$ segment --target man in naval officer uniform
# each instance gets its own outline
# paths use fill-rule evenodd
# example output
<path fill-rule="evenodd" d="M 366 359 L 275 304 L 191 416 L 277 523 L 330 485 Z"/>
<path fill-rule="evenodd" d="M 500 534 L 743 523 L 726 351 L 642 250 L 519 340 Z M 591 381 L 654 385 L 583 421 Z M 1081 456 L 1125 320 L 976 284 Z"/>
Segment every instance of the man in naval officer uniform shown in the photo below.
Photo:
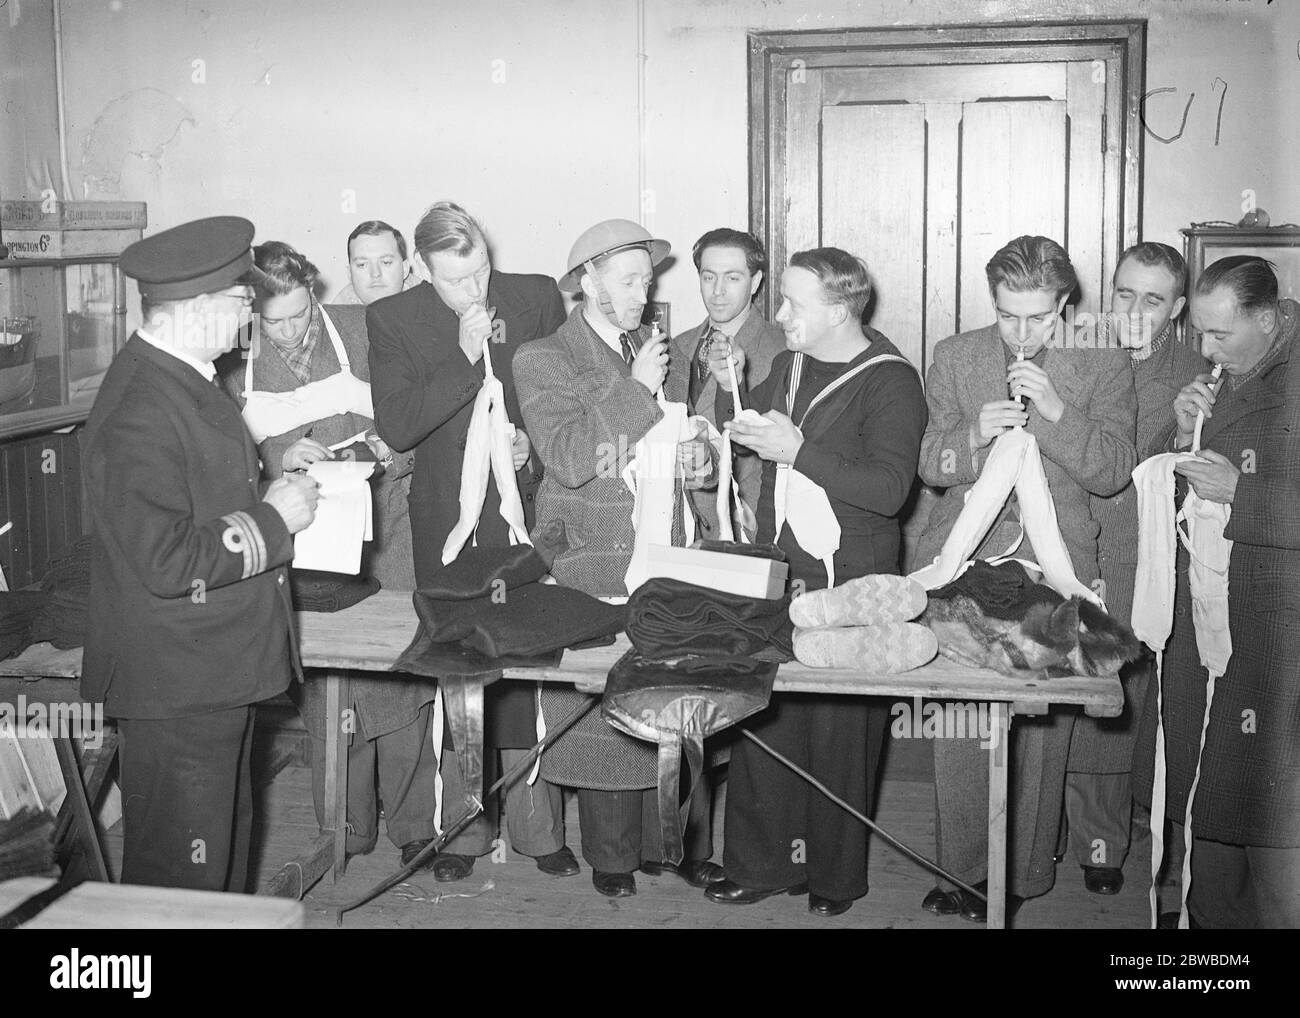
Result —
<path fill-rule="evenodd" d="M 102 385 L 87 425 L 83 456 L 92 541 L 90 609 L 80 691 L 117 720 L 125 831 L 122 883 L 236 891 L 246 890 L 252 811 L 250 755 L 255 703 L 283 692 L 299 668 L 286 573 L 295 534 L 313 520 L 318 493 L 311 479 L 284 477 L 262 487 L 257 453 L 234 401 L 214 383 L 213 361 L 232 347 L 251 306 L 253 224 L 237 217 L 217 217 L 184 224 L 135 243 L 121 257 L 122 272 L 139 282 L 144 324 L 118 353 Z"/>

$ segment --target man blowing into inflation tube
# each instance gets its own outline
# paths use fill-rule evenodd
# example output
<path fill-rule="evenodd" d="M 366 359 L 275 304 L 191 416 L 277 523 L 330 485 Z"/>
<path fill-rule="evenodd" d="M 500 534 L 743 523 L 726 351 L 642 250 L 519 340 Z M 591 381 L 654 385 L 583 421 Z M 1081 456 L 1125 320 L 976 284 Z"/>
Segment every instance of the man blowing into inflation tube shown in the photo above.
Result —
<path fill-rule="evenodd" d="M 514 356 L 514 373 L 522 414 L 546 470 L 537 497 L 537 527 L 562 519 L 570 547 L 555 558 L 551 570 L 557 581 L 595 596 L 622 596 L 636 538 L 633 526 L 634 498 L 622 475 L 639 442 L 665 415 L 656 397 L 664 382 L 669 357 L 665 340 L 651 338 L 641 322 L 655 265 L 667 255 L 670 246 L 631 221 L 610 219 L 589 229 L 575 243 L 560 287 L 584 297 L 555 334 L 522 346 Z M 540 767 L 543 778 L 578 789 L 583 854 L 593 869 L 593 884 L 600 893 L 614 897 L 636 894 L 634 871 L 674 873 L 700 888 L 721 876 L 720 868 L 707 861 L 712 852 L 708 826 L 711 798 L 698 792 L 693 797 L 682 864 L 663 863 L 657 797 L 657 747 L 616 731 L 594 710 L 546 750 Z M 713 467 L 707 443 L 694 436 L 678 444 L 677 461 L 688 488 L 707 483 Z M 564 718 L 586 695 L 548 687 L 542 694 L 543 716 Z M 679 496 L 673 507 L 673 544 L 685 544 Z"/>

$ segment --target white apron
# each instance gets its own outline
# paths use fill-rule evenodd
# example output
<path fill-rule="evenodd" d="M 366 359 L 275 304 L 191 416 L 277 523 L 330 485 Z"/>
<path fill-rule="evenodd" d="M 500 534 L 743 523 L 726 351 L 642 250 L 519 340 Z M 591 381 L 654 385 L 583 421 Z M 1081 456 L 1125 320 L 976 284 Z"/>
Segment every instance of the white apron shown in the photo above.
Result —
<path fill-rule="evenodd" d="M 321 307 L 320 312 L 326 332 L 340 364 L 340 371 L 325 379 L 304 384 L 284 393 L 253 390 L 253 355 L 251 351 L 246 361 L 243 417 L 255 444 L 331 416 L 354 413 L 373 420 L 374 414 L 370 384 L 357 378 L 351 373 L 348 355 L 336 328 Z"/>

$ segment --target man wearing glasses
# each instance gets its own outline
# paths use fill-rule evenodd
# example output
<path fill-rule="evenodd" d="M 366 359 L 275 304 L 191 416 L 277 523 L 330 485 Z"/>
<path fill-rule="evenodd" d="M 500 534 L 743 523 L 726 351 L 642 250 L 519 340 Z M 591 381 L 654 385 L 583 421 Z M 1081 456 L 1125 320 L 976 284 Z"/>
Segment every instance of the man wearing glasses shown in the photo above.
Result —
<path fill-rule="evenodd" d="M 237 217 L 218 217 L 181 225 L 133 244 L 121 257 L 122 271 L 140 285 L 144 326 L 131 337 L 109 369 L 90 416 L 83 449 L 91 538 L 91 591 L 81 693 L 117 720 L 125 828 L 122 883 L 242 892 L 246 889 L 252 814 L 250 755 L 255 703 L 282 693 L 299 667 L 285 566 L 293 556 L 292 535 L 312 523 L 318 495 L 314 480 L 287 476 L 262 486 L 257 454 L 235 403 L 215 383 L 213 361 L 232 347 L 251 310 L 250 284 L 260 279 L 250 252 L 253 224 Z"/>

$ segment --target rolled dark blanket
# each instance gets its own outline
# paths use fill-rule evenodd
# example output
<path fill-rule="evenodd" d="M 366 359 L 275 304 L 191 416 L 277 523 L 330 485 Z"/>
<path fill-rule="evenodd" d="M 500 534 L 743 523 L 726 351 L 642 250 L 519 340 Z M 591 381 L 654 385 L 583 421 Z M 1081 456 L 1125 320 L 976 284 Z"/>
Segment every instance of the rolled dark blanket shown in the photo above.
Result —
<path fill-rule="evenodd" d="M 629 599 L 627 629 L 629 639 L 640 655 L 646 658 L 668 658 L 691 654 L 751 656 L 775 649 L 789 661 L 793 656 L 792 640 L 793 628 L 788 615 L 789 594 L 777 599 L 763 600 L 731 594 L 671 579 L 652 578 L 641 585 Z"/>

